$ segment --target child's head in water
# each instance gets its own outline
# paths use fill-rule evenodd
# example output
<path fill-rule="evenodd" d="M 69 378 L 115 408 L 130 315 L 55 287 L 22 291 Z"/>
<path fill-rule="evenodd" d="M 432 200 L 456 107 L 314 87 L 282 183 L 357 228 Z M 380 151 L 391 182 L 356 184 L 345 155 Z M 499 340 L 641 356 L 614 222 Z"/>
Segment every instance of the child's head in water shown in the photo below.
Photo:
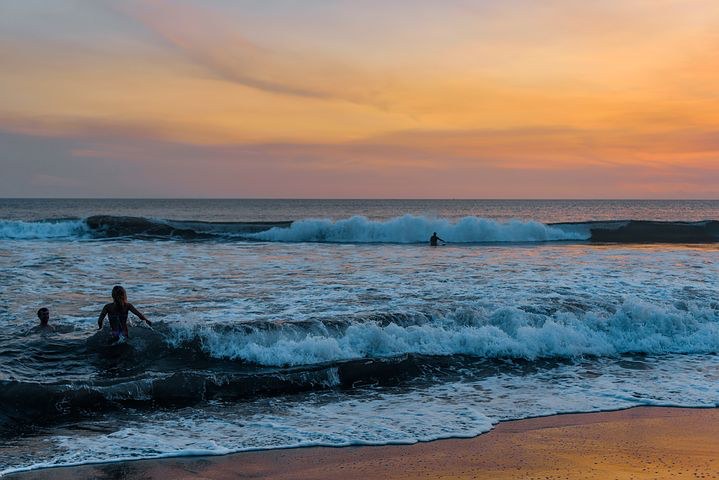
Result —
<path fill-rule="evenodd" d="M 112 290 L 112 296 L 113 300 L 116 305 L 124 307 L 128 303 L 127 298 L 127 294 L 124 288 L 119 285 L 115 285 Z"/>
<path fill-rule="evenodd" d="M 41 327 L 45 327 L 48 326 L 50 316 L 49 309 L 46 307 L 41 307 L 37 312 L 37 317 L 39 318 Z"/>

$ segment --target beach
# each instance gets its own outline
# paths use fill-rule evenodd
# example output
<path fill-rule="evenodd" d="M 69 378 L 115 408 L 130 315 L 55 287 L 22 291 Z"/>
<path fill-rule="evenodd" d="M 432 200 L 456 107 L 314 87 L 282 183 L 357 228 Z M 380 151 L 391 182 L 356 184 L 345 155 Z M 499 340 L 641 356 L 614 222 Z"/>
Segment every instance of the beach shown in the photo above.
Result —
<path fill-rule="evenodd" d="M 406 479 L 433 478 L 460 479 L 594 479 L 719 478 L 719 409 L 638 407 L 621 411 L 584 414 L 566 414 L 500 423 L 492 432 L 469 439 L 448 439 L 403 446 L 378 446 L 331 448 L 318 447 L 248 452 L 224 456 L 159 459 L 47 469 L 6 476 L 7 480 L 82 479 L 211 479 L 260 478 L 287 479 L 366 479 L 383 478 Z"/>
<path fill-rule="evenodd" d="M 0 313 L 0 480 L 11 479 L 537 479 L 719 478 L 719 56 L 719 2 L 447 0 L 406 2 L 169 0 L 4 0 L 0 9 Z"/>
<path fill-rule="evenodd" d="M 491 471 L 497 459 L 519 459 L 512 449 L 477 456 L 512 420 L 544 417 L 549 422 L 565 422 L 561 414 L 607 412 L 642 406 L 717 407 L 719 305 L 716 300 L 718 242 L 670 243 L 656 231 L 656 243 L 644 243 L 645 222 L 627 222 L 621 218 L 645 218 L 684 237 L 712 233 L 715 224 L 701 218 L 719 218 L 719 202 L 553 201 L 453 201 L 21 200 L 0 204 L 0 298 L 6 301 L 0 312 L 0 475 L 82 465 L 128 465 L 134 468 L 179 468 L 189 462 L 203 475 L 196 458 L 211 457 L 208 468 L 236 469 L 235 453 L 246 469 L 251 458 L 264 476 L 283 478 L 267 466 L 289 463 L 291 476 L 313 465 L 340 465 L 360 476 L 397 461 L 384 455 L 417 456 L 415 463 L 391 468 L 419 476 L 423 465 L 457 472 Z M 112 346 L 109 327 L 98 329 L 98 316 L 118 284 L 126 290 L 127 298 L 153 325 L 130 318 L 128 343 Z M 423 460 L 448 438 L 477 438 L 451 448 L 466 449 L 466 461 Z M 592 238 L 606 229 L 638 237 L 607 243 Z M 49 307 L 49 329 L 36 329 L 38 307 Z M 554 458 L 568 436 L 563 432 L 552 450 L 536 452 L 537 458 Z M 449 244 L 429 247 L 432 231 Z M 507 472 L 521 471 L 522 464 L 505 465 Z M 540 439 L 529 446 L 551 444 Z"/>

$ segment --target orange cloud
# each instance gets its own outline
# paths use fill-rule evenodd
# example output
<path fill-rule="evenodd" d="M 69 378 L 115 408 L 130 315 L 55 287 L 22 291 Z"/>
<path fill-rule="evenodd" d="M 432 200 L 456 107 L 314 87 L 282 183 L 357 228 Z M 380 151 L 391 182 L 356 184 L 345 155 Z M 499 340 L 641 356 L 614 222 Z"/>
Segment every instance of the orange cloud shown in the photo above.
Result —
<path fill-rule="evenodd" d="M 183 54 L 192 62 L 203 67 L 212 75 L 223 80 L 270 93 L 330 100 L 340 100 L 383 107 L 383 91 L 387 86 L 379 83 L 377 78 L 336 59 L 326 58 L 323 54 L 294 52 L 289 48 L 279 51 L 261 46 L 243 36 L 237 21 L 233 21 L 210 9 L 194 7 L 190 4 L 160 0 L 121 4 L 118 9 L 140 22 Z"/>

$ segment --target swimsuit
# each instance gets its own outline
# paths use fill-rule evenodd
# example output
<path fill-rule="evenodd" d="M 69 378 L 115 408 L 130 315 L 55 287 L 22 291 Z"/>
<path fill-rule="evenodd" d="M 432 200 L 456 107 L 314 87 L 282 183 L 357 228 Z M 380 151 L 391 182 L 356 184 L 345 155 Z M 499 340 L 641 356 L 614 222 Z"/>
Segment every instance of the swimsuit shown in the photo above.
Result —
<path fill-rule="evenodd" d="M 110 324 L 111 329 L 111 333 L 113 337 L 120 338 L 121 335 L 125 337 L 125 338 L 129 337 L 128 330 L 127 322 L 129 309 L 123 312 L 108 312 L 108 317 Z"/>

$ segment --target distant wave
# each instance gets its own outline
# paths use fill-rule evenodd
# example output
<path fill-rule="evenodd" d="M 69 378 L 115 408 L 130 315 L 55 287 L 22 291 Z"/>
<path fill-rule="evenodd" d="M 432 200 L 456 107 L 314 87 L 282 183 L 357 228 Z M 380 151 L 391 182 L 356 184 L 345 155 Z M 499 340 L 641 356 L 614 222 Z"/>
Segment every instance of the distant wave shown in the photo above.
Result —
<path fill-rule="evenodd" d="M 113 216 L 93 216 L 83 219 L 69 219 L 29 221 L 9 220 L 0 220 L 0 239 L 20 240 L 25 239 L 71 239 L 112 238 L 155 239 L 205 239 L 238 238 L 275 227 L 289 227 L 292 222 L 221 222 L 181 221 L 135 217 Z"/>
<path fill-rule="evenodd" d="M 0 220 L 0 239 L 18 240 L 33 239 L 54 239 L 123 238 L 157 240 L 219 240 L 281 242 L 425 244 L 432 232 L 437 232 L 442 239 L 455 244 L 502 243 L 528 243 L 562 241 L 581 241 L 631 243 L 710 243 L 719 241 L 719 221 L 683 222 L 670 222 L 627 220 L 546 224 L 535 221 L 510 220 L 502 222 L 478 217 L 466 217 L 456 220 L 408 215 L 385 220 L 373 220 L 360 216 L 339 220 L 317 219 L 277 222 L 207 222 L 195 220 L 180 221 L 139 217 L 94 216 L 83 219 L 28 221 Z"/>
<path fill-rule="evenodd" d="M 442 239 L 454 243 L 515 242 L 540 242 L 566 240 L 589 240 L 589 232 L 580 229 L 555 227 L 534 221 L 525 221 L 513 220 L 506 222 L 498 222 L 494 220 L 475 217 L 465 217 L 456 222 L 445 219 L 434 219 L 410 215 L 407 215 L 384 221 L 374 221 L 358 215 L 345 220 L 333 221 L 325 219 L 309 219 L 293 222 L 289 228 L 273 228 L 267 231 L 253 234 L 253 238 L 269 241 L 300 242 L 357 243 L 426 243 L 432 232 L 437 232 Z"/>
<path fill-rule="evenodd" d="M 58 220 L 36 221 L 32 222 L 26 221 L 0 220 L 0 239 L 45 239 L 68 238 L 82 238 L 89 234 L 90 230 L 86 222 L 82 220 L 77 219 L 73 220 Z"/>

